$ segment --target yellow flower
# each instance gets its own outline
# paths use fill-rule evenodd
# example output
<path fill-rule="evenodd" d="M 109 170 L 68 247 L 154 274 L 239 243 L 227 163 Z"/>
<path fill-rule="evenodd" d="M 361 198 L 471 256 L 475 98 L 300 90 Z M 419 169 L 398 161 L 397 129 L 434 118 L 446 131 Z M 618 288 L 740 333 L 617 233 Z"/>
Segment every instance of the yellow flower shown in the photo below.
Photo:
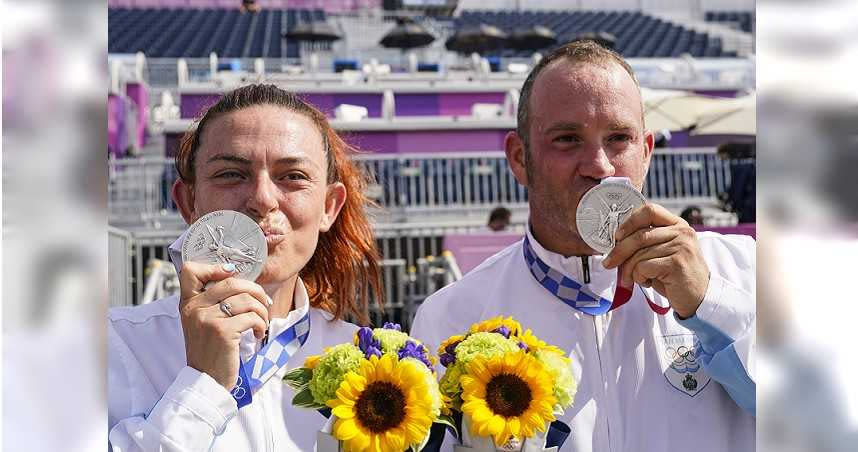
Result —
<path fill-rule="evenodd" d="M 309 356 L 305 359 L 303 367 L 311 369 L 315 368 L 319 362 L 321 358 L 321 355 L 312 355 L 310 356 Z"/>
<path fill-rule="evenodd" d="M 521 325 L 510 316 L 504 320 L 503 316 L 499 316 L 492 318 L 471 325 L 469 332 L 471 333 L 480 332 L 492 332 L 502 326 L 505 326 L 510 332 L 511 336 L 517 336 L 521 333 L 522 329 Z"/>
<path fill-rule="evenodd" d="M 432 374 L 421 369 L 422 364 L 408 359 L 400 361 L 394 355 L 386 354 L 379 358 L 374 356 L 362 363 L 358 372 L 348 372 L 336 392 L 336 397 L 327 403 L 338 418 L 333 427 L 333 436 L 343 442 L 344 451 L 401 451 L 413 445 L 420 445 L 427 435 L 440 407 L 440 397 L 437 386 L 432 386 L 426 375 Z"/>
<path fill-rule="evenodd" d="M 549 423 L 555 419 L 552 408 L 557 403 L 552 391 L 553 385 L 552 378 L 541 363 L 522 350 L 487 359 L 476 358 L 467 365 L 467 374 L 462 376 L 463 398 L 462 413 L 471 419 L 471 430 L 474 435 L 486 437 L 491 436 L 497 446 L 505 445 L 511 438 L 526 438 L 534 435 L 535 430 L 545 431 Z"/>
<path fill-rule="evenodd" d="M 537 337 L 532 333 L 530 329 L 528 329 L 517 338 L 527 346 L 530 353 L 534 353 L 541 350 L 552 352 L 564 356 L 566 355 L 564 351 L 558 347 L 548 344 Z"/>
<path fill-rule="evenodd" d="M 441 343 L 437 350 L 438 355 L 446 352 L 446 348 L 450 345 L 460 342 L 466 338 L 466 335 L 455 335 L 448 338 Z"/>

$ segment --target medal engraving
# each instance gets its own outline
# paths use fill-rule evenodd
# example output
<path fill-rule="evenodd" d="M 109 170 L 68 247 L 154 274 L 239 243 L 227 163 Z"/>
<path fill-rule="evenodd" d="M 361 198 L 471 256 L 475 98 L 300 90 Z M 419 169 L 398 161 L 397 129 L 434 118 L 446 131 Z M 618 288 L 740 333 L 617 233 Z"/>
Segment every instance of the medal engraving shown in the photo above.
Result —
<path fill-rule="evenodd" d="M 615 246 L 615 234 L 617 229 L 634 209 L 644 205 L 646 201 L 642 194 L 629 184 L 623 182 L 605 181 L 586 192 L 579 202 L 576 214 L 576 225 L 581 238 L 593 249 L 602 253 L 608 253 Z"/>
<path fill-rule="evenodd" d="M 235 211 L 222 210 L 206 214 L 191 225 L 187 236 L 182 246 L 182 260 L 214 264 L 222 264 L 231 263 L 236 266 L 236 277 L 253 281 L 260 275 L 267 256 L 267 246 L 264 234 L 259 225 L 247 216 Z"/>

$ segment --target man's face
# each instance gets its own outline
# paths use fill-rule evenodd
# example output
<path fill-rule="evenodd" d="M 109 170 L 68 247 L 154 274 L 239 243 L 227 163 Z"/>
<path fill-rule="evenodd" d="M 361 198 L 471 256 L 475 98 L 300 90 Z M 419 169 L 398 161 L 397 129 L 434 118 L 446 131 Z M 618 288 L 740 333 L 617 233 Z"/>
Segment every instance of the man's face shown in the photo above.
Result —
<path fill-rule="evenodd" d="M 536 79 L 530 100 L 529 151 L 526 175 L 517 174 L 518 180 L 528 186 L 530 199 L 531 219 L 535 229 L 545 231 L 553 236 L 555 241 L 580 241 L 576 225 L 576 209 L 583 194 L 606 177 L 628 177 L 638 190 L 642 188 L 653 146 L 653 134 L 643 131 L 641 99 L 638 89 L 630 75 L 620 66 L 613 63 L 601 65 L 568 62 L 560 60 L 550 64 Z"/>
<path fill-rule="evenodd" d="M 190 224 L 207 213 L 218 210 L 233 210 L 246 214 L 258 223 L 265 234 L 268 247 L 268 259 L 257 282 L 261 284 L 283 282 L 297 275 L 314 253 L 320 232 L 327 231 L 338 213 L 345 195 L 345 188 L 339 183 L 328 186 L 326 158 L 322 136 L 312 121 L 303 115 L 272 105 L 258 105 L 222 115 L 206 125 L 195 162 L 196 179 L 192 188 L 178 183 L 174 193 L 185 220 Z"/>

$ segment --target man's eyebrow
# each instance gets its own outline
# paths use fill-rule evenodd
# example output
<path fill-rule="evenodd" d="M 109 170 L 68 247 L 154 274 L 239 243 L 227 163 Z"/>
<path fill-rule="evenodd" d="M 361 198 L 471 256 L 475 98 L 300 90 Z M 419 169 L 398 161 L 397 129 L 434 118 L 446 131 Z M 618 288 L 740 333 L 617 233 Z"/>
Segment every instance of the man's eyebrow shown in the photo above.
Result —
<path fill-rule="evenodd" d="M 577 130 L 582 128 L 582 124 L 574 122 L 559 122 L 552 125 L 545 130 L 545 133 L 549 133 L 557 131 L 572 131 Z"/>
<path fill-rule="evenodd" d="M 610 125 L 610 129 L 613 130 L 624 130 L 635 129 L 635 126 L 629 123 L 621 122 L 615 122 Z"/>
<path fill-rule="evenodd" d="M 549 133 L 559 131 L 573 131 L 578 130 L 583 128 L 582 124 L 574 122 L 560 122 L 552 125 L 546 129 L 545 133 Z M 635 126 L 630 123 L 622 122 L 615 122 L 610 125 L 610 130 L 626 130 L 635 129 Z"/>
<path fill-rule="evenodd" d="M 250 165 L 252 162 L 248 159 L 231 154 L 216 154 L 208 159 L 206 163 L 210 163 L 218 161 L 223 161 L 241 164 L 244 165 Z"/>

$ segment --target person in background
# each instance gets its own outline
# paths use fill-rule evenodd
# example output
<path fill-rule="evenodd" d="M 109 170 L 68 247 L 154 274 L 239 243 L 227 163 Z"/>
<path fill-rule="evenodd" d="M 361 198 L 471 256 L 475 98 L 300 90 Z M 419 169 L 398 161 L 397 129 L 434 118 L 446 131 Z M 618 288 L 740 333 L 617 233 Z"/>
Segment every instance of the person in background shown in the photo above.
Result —
<path fill-rule="evenodd" d="M 500 206 L 493 209 L 490 213 L 488 223 L 487 225 L 489 229 L 495 232 L 504 231 L 509 227 L 511 220 L 511 211 L 504 207 Z"/>
<path fill-rule="evenodd" d="M 681 212 L 680 217 L 684 220 L 690 225 L 704 225 L 702 210 L 696 205 L 691 206 L 687 207 Z"/>

